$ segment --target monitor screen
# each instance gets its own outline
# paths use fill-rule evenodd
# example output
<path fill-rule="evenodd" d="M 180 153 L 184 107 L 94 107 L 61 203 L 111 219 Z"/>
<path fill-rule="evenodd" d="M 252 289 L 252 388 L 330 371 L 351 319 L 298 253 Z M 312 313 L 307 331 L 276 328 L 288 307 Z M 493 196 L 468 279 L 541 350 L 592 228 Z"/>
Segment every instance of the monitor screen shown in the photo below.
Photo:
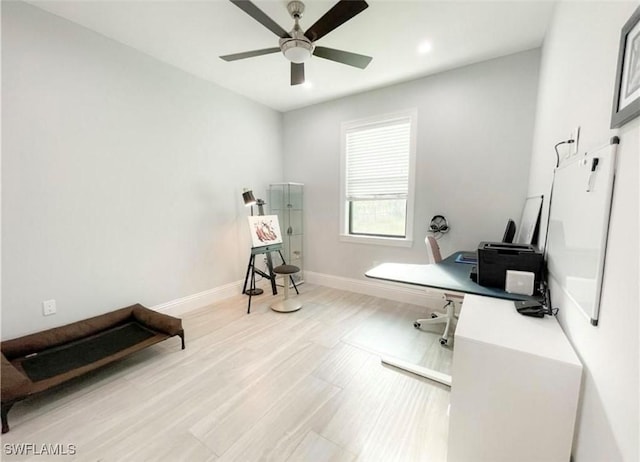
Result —
<path fill-rule="evenodd" d="M 533 244 L 536 237 L 539 225 L 539 220 L 543 197 L 542 195 L 527 198 L 524 205 L 521 217 L 514 240 L 515 243 L 524 244 Z"/>
<path fill-rule="evenodd" d="M 504 234 L 502 240 L 503 243 L 512 243 L 515 235 L 516 230 L 516 226 L 514 221 L 511 219 L 509 219 L 506 226 Z"/>

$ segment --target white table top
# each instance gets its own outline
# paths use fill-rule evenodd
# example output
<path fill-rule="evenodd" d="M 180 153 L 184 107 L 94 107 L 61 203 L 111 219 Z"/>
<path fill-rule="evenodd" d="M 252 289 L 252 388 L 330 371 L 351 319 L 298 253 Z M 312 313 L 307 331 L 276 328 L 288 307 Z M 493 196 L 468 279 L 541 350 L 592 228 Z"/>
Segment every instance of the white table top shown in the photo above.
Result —
<path fill-rule="evenodd" d="M 493 298 L 469 294 L 465 296 L 462 308 L 462 312 L 455 333 L 456 339 L 461 338 L 494 345 L 533 355 L 539 356 L 582 367 L 578 358 L 555 317 L 547 316 L 540 318 L 524 316 L 516 311 L 513 301 Z"/>

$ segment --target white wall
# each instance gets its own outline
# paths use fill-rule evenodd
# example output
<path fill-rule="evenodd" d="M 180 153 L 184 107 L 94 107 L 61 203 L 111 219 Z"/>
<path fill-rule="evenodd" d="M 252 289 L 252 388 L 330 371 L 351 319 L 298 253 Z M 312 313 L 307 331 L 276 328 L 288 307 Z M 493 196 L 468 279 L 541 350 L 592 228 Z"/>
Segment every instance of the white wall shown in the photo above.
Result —
<path fill-rule="evenodd" d="M 305 267 L 309 271 L 362 280 L 364 271 L 383 261 L 426 262 L 424 241 L 430 216 L 441 214 L 448 218 L 452 230 L 439 241 L 444 255 L 461 248 L 474 249 L 480 240 L 500 240 L 508 218 L 518 219 L 526 196 L 538 80 L 539 50 L 532 50 L 369 92 L 286 113 L 284 119 L 285 179 L 305 183 Z M 418 108 L 416 192 L 413 248 L 404 248 L 339 242 L 340 130 L 342 122 L 408 109 Z"/>
<path fill-rule="evenodd" d="M 269 182 L 282 181 L 282 115 L 58 17 L 21 2 L 2 2 L 2 288 L 2 336 L 8 338 L 81 319 L 137 302 L 151 306 L 238 281 L 244 276 L 250 242 L 240 194 L 244 186 L 252 187 L 263 198 Z M 41 301 L 55 298 L 59 314 L 43 318 Z"/>
<path fill-rule="evenodd" d="M 636 119 L 619 130 L 609 130 L 620 32 L 621 28 L 637 6 L 636 2 L 567 2 L 559 4 L 543 48 L 537 118 L 529 188 L 531 193 L 548 193 L 555 163 L 554 144 L 567 138 L 575 126 L 581 126 L 580 153 L 604 144 L 616 133 L 621 138 L 607 250 L 599 323 L 598 327 L 592 327 L 571 301 L 565 298 L 559 288 L 551 285 L 553 305 L 560 308 L 560 321 L 584 365 L 583 386 L 573 451 L 574 462 L 638 461 L 640 457 L 638 446 L 639 434 L 638 398 L 639 390 L 638 296 L 639 220 L 638 187 L 640 147 L 640 120 Z"/>

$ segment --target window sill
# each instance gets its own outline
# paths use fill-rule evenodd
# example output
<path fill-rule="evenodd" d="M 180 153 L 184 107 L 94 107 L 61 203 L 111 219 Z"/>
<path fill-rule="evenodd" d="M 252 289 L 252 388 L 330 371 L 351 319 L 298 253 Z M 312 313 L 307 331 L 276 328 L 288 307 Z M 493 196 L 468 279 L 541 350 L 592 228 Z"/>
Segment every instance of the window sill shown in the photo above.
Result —
<path fill-rule="evenodd" d="M 339 237 L 340 241 L 361 244 L 367 244 L 398 247 L 412 247 L 413 243 L 413 239 L 403 238 L 377 237 L 373 236 L 361 236 L 342 234 Z"/>

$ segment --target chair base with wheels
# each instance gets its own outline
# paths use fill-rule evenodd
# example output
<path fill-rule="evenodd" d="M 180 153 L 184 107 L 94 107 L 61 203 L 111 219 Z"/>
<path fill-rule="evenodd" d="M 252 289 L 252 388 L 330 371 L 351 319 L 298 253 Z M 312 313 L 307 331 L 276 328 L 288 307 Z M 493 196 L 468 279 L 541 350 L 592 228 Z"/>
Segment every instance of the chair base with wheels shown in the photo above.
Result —
<path fill-rule="evenodd" d="M 284 296 L 283 299 L 273 303 L 270 307 L 273 311 L 280 312 L 291 312 L 296 311 L 302 308 L 302 303 L 296 298 L 289 298 L 289 279 L 298 295 L 299 293 L 292 275 L 297 273 L 301 270 L 297 266 L 284 264 L 273 268 L 274 275 L 283 275 Z"/>
<path fill-rule="evenodd" d="M 440 313 L 435 312 L 431 314 L 431 319 L 419 319 L 414 322 L 414 327 L 418 329 L 425 325 L 446 323 L 445 328 L 441 338 L 439 340 L 441 345 L 447 345 L 449 341 L 449 334 L 452 329 L 452 320 L 459 318 L 455 314 L 455 301 L 462 303 L 464 298 L 464 294 L 453 292 L 444 292 L 443 297 L 447 303 L 443 308 L 447 311 Z M 433 236 L 426 236 L 425 241 L 429 262 L 433 264 L 441 262 L 442 258 L 439 246 L 436 240 Z"/>
<path fill-rule="evenodd" d="M 452 330 L 452 321 L 459 318 L 455 313 L 455 302 L 457 301 L 462 302 L 464 296 L 459 294 L 446 293 L 444 297 L 447 302 L 443 308 L 446 311 L 442 313 L 436 312 L 431 313 L 431 318 L 425 319 L 417 319 L 414 323 L 414 327 L 418 329 L 426 325 L 439 324 L 446 323 L 445 328 L 443 333 L 439 340 L 440 344 L 444 346 L 449 343 L 449 334 Z"/>

